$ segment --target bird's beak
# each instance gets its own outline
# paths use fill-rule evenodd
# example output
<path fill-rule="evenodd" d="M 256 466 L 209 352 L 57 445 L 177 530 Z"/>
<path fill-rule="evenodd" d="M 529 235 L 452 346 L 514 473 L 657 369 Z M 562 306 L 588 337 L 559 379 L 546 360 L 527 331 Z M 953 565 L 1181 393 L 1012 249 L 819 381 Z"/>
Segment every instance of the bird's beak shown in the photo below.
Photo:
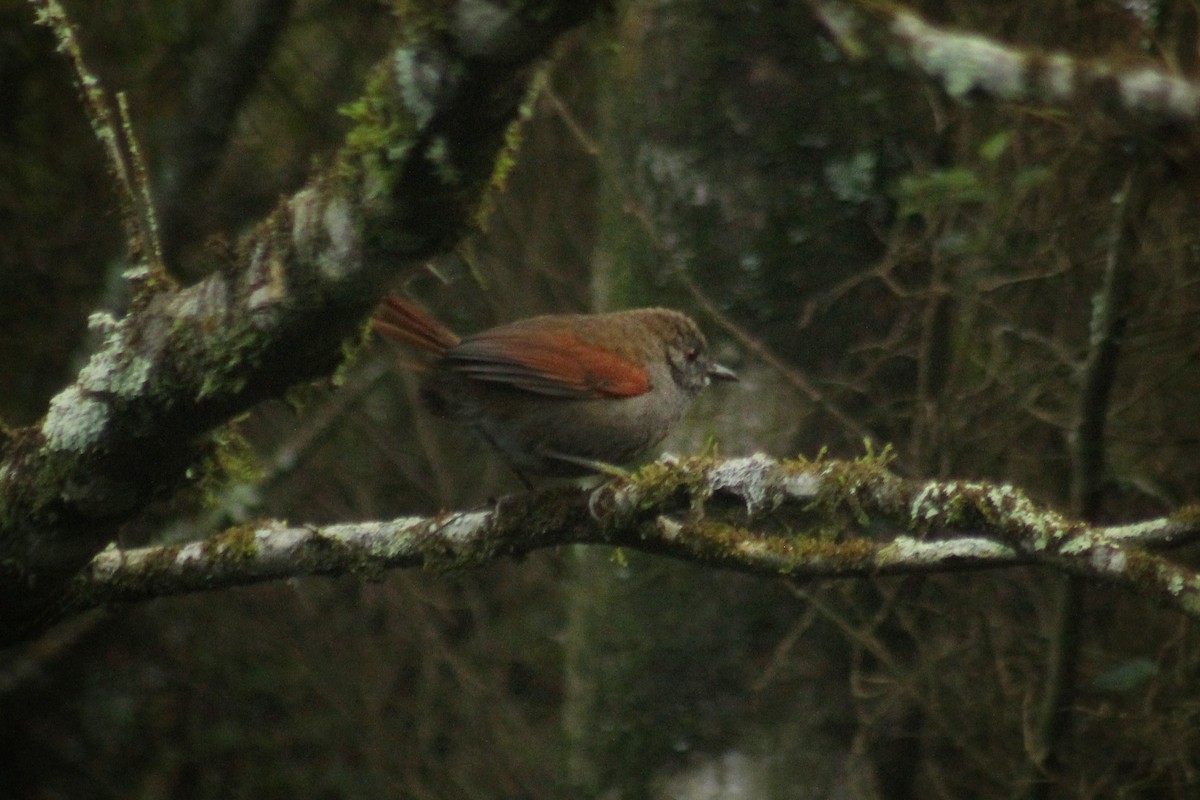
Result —
<path fill-rule="evenodd" d="M 709 366 L 707 374 L 709 378 L 722 381 L 738 381 L 738 376 L 732 370 L 717 363 L 714 363 Z"/>

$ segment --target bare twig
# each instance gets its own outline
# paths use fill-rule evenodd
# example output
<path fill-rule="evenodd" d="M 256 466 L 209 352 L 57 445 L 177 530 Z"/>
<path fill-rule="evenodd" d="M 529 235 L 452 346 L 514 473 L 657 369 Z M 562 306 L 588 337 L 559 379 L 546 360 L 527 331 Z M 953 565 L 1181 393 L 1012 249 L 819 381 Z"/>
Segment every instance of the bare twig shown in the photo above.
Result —
<path fill-rule="evenodd" d="M 57 0 L 30 0 L 36 11 L 36 21 L 50 29 L 57 39 L 58 49 L 69 61 L 84 103 L 90 125 L 105 154 L 109 170 L 116 182 L 122 210 L 121 216 L 134 261 L 144 261 L 152 268 L 162 268 L 162 254 L 154 208 L 151 198 L 146 169 L 133 129 L 124 95 L 117 93 L 118 113 L 114 112 L 107 93 L 100 81 L 87 65 L 74 25 Z"/>
<path fill-rule="evenodd" d="M 1147 166 L 1139 160 L 1130 169 L 1120 193 L 1110 236 L 1110 244 L 1102 285 L 1094 301 L 1088 349 L 1081 371 L 1081 381 L 1075 423 L 1070 436 L 1072 512 L 1079 518 L 1092 521 L 1098 516 L 1103 498 L 1107 421 L 1119 354 L 1128 317 L 1128 299 L 1133 278 L 1133 261 L 1137 245 L 1136 229 L 1143 219 L 1149 198 Z M 1082 634 L 1082 622 L 1086 585 L 1078 576 L 1066 576 L 1061 583 L 1053 629 L 1050 635 L 1043 697 L 1033 729 L 1025 795 L 1030 800 L 1048 798 L 1071 728 Z"/>
<path fill-rule="evenodd" d="M 773 369 L 797 390 L 841 425 L 843 429 L 861 441 L 873 439 L 872 434 L 811 382 L 800 370 L 785 362 L 759 338 L 755 337 L 721 310 L 694 281 L 686 270 L 680 268 L 675 275 L 689 292 L 700 308 L 727 333 L 739 342 L 748 351 Z"/>

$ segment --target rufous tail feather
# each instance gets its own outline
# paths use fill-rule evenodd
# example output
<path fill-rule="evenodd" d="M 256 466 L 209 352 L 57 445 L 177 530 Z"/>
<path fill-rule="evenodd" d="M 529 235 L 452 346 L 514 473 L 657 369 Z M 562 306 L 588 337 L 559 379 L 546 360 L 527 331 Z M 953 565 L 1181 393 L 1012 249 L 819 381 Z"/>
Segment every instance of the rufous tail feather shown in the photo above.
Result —
<path fill-rule="evenodd" d="M 432 355 L 441 355 L 459 344 L 460 338 L 450 329 L 434 318 L 414 302 L 393 294 L 385 298 L 372 319 L 372 328 L 384 337 L 403 342 Z"/>

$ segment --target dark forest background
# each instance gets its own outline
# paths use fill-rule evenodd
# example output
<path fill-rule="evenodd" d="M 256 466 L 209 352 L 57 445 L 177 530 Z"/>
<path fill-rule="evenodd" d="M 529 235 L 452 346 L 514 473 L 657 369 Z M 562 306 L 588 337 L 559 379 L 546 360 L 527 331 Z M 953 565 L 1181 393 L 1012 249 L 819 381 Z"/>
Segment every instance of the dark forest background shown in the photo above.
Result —
<path fill-rule="evenodd" d="M 557 43 L 510 174 L 475 231 L 451 253 L 399 275 L 396 285 L 464 332 L 535 313 L 664 304 L 689 310 L 743 381 L 702 398 L 669 450 L 853 456 L 891 444 L 900 474 L 1012 482 L 1065 513 L 1110 522 L 1166 513 L 1200 497 L 1200 220 L 1193 136 L 1103 115 L 1084 98 L 1068 109 L 950 96 L 919 75 L 894 71 L 883 54 L 848 59 L 805 4 L 631 0 Z M 309 579 L 165 600 L 70 619 L 27 646 L 0 652 L 0 797 L 818 798 L 1193 797 L 1200 782 L 1200 635 L 1191 620 L 1138 597 L 1031 568 L 790 585 L 620 552 L 580 548 L 546 552 L 472 572 Z M 386 4 L 319 0 L 142 0 L 119 3 L 68 2 L 91 66 L 111 89 L 125 90 L 151 172 L 169 266 L 186 283 L 205 275 L 220 250 L 335 149 L 351 123 L 338 109 L 355 97 L 396 23 Z M 35 423 L 95 344 L 86 329 L 91 311 L 125 307 L 123 241 L 112 183 L 65 64 L 25 3 L 0 3 L 0 413 L 7 426 Z M 124 545 L 192 539 L 257 516 L 318 523 L 472 507 L 521 486 L 474 440 L 415 411 L 415 382 L 380 343 L 360 352 L 338 385 L 313 386 L 236 421 L 247 463 L 207 505 L 166 501 L 121 532 Z M 1144 63 L 1197 79 L 1198 7 L 1182 0 L 1134 3 L 1059 0 L 1039 3 L 925 3 L 913 8 L 935 21 L 1027 49 L 1060 49 L 1122 69 Z M 1132 252 L 1121 312 L 1127 319 L 1100 431 L 1080 428 L 1090 333 L 1107 269 L 1120 246 Z M 1094 436 L 1105 466 L 1097 481 L 1080 483 L 1079 436 Z"/>

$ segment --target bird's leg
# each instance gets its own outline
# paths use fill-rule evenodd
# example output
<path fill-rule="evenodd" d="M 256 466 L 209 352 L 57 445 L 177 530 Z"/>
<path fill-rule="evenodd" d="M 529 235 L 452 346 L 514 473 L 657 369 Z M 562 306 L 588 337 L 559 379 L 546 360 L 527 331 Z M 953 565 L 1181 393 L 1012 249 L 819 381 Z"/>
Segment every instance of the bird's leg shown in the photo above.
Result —
<path fill-rule="evenodd" d="M 543 450 L 541 454 L 545 457 L 578 467 L 582 468 L 590 472 L 617 478 L 628 478 L 631 473 L 621 467 L 601 461 L 559 453 L 553 451 Z"/>

